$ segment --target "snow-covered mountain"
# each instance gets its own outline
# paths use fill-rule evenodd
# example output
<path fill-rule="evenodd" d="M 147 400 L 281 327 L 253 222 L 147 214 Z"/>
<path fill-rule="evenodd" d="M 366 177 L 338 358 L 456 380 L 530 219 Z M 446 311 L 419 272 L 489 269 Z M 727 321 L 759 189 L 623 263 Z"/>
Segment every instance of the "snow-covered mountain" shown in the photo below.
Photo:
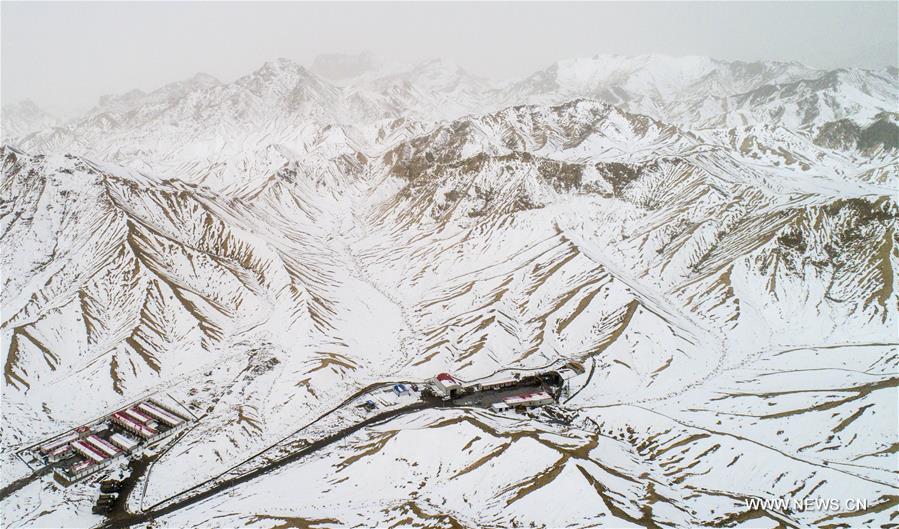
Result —
<path fill-rule="evenodd" d="M 497 527 L 544 526 L 873 526 L 890 524 L 897 501 L 895 437 L 899 303 L 899 146 L 895 116 L 896 71 L 817 71 L 792 63 L 731 63 L 702 58 L 602 56 L 560 63 L 501 89 L 443 60 L 405 67 L 376 60 L 321 59 L 313 71 L 281 59 L 228 83 L 203 75 L 150 92 L 108 97 L 78 120 L 17 138 L 4 148 L 0 224 L 4 368 L 1 499 L 8 526 Z M 18 450 L 150 393 L 176 397 L 199 418 L 190 428 L 146 455 L 150 463 L 110 519 L 89 513 L 97 485 L 88 480 L 64 487 L 17 459 Z M 524 414 L 468 406 L 417 408 L 377 421 L 353 400 L 370 393 L 387 410 L 404 403 L 389 387 L 449 372 L 464 381 L 573 363 L 584 366 L 558 404 Z M 865 509 L 844 503 L 828 511 L 754 505 L 755 499 L 868 498 Z"/>
<path fill-rule="evenodd" d="M 831 71 L 814 70 L 798 63 L 721 61 L 703 57 L 670 57 L 655 55 L 632 57 L 602 55 L 596 57 L 561 61 L 513 85 L 508 94 L 509 103 L 558 103 L 578 97 L 589 97 L 616 105 L 633 112 L 646 114 L 661 120 L 692 128 L 747 126 L 762 123 L 797 128 L 821 125 L 826 122 L 847 118 L 869 121 L 880 112 L 896 112 L 899 99 L 899 72 L 894 68 L 879 70 L 846 69 Z"/>
<path fill-rule="evenodd" d="M 0 115 L 2 115 L 1 135 L 4 141 L 23 136 L 32 132 L 52 127 L 60 123 L 60 119 L 42 109 L 31 100 L 24 100 L 17 103 L 3 105 Z"/>
<path fill-rule="evenodd" d="M 418 130 L 417 120 L 433 121 L 435 115 L 455 115 L 472 111 L 484 85 L 455 66 L 433 60 L 404 72 L 359 81 L 359 86 L 343 87 L 330 83 L 292 61 L 281 59 L 264 64 L 260 69 L 225 85 L 208 76 L 200 75 L 185 81 L 168 85 L 149 94 L 138 91 L 102 98 L 99 105 L 87 115 L 62 127 L 49 128 L 19 139 L 13 143 L 26 150 L 37 152 L 70 152 L 196 182 L 208 180 L 210 170 L 216 180 L 233 167 L 259 166 L 260 170 L 247 173 L 252 178 L 263 177 L 277 165 L 256 163 L 273 148 L 290 151 L 293 158 L 314 150 L 323 136 L 333 136 L 338 129 L 351 150 L 358 144 L 378 143 L 380 136 L 392 137 L 397 120 L 413 120 L 403 129 Z M 456 97 L 472 99 L 466 105 Z"/>
<path fill-rule="evenodd" d="M 880 70 L 836 70 L 812 79 L 803 79 L 787 83 L 773 83 L 727 98 L 724 111 L 719 119 L 729 125 L 743 125 L 755 123 L 776 124 L 794 129 L 809 127 L 816 129 L 825 123 L 837 120 L 848 119 L 865 126 L 882 113 L 899 111 L 899 70 L 891 68 Z"/>
<path fill-rule="evenodd" d="M 621 106 L 633 111 L 672 121 L 680 119 L 684 113 L 693 108 L 714 107 L 719 99 L 736 94 L 740 94 L 766 85 L 816 77 L 823 73 L 796 63 L 762 62 L 751 63 L 722 61 L 698 56 L 672 57 L 660 55 L 648 55 L 633 57 L 614 55 L 598 55 L 591 58 L 581 58 L 560 61 L 513 85 L 508 100 L 517 102 L 556 103 L 577 97 L 590 97 Z"/>
<path fill-rule="evenodd" d="M 339 126 L 354 150 L 388 148 L 392 139 L 408 136 L 442 121 L 499 110 L 517 104 L 559 104 L 578 98 L 594 99 L 692 131 L 768 125 L 785 127 L 814 139 L 824 124 L 852 118 L 865 127 L 883 112 L 895 112 L 899 81 L 895 69 L 882 71 L 846 70 L 822 72 L 794 63 L 761 62 L 757 63 L 727 62 L 699 57 L 676 58 L 654 55 L 636 57 L 604 56 L 564 61 L 504 87 L 471 75 L 452 63 L 440 59 L 406 67 L 366 56 L 353 59 L 364 64 L 335 84 L 284 58 L 266 63 L 260 69 L 227 84 L 203 74 L 165 86 L 148 94 L 138 91 L 102 98 L 94 110 L 62 127 L 49 127 L 29 135 L 20 135 L 11 142 L 30 152 L 68 152 L 196 182 L 206 179 L 208 167 L 251 166 L 275 146 L 301 157 L 326 127 Z M 251 177 L 262 177 L 272 166 L 264 163 Z M 337 58 L 319 60 L 318 69 L 324 69 Z"/>

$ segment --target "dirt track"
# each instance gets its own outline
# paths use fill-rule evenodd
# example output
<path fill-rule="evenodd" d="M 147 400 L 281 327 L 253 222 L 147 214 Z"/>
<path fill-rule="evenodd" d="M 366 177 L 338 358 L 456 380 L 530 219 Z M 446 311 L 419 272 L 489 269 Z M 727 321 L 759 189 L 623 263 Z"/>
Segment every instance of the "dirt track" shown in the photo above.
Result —
<path fill-rule="evenodd" d="M 19 490 L 34 481 L 52 472 L 57 465 L 49 465 L 36 471 L 29 475 L 14 481 L 0 490 L 0 500 L 4 499 L 11 494 Z"/>
<path fill-rule="evenodd" d="M 142 523 L 148 522 L 209 498 L 243 483 L 247 482 L 309 455 L 333 443 L 345 438 L 363 428 L 387 421 L 398 416 L 416 412 L 425 409 L 449 406 L 451 404 L 440 401 L 420 402 L 374 415 L 337 433 L 314 442 L 297 451 L 240 476 L 224 481 L 205 491 L 163 507 L 140 513 L 118 515 L 98 527 L 106 529 L 114 529 L 130 527 Z"/>

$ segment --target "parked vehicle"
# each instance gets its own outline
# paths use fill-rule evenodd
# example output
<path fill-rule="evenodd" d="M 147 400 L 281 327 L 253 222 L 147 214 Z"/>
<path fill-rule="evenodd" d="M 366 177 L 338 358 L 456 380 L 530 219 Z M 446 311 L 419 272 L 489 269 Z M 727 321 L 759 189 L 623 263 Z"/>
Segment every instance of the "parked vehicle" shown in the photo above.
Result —
<path fill-rule="evenodd" d="M 113 481 L 114 482 L 109 482 L 103 481 L 100 486 L 100 491 L 103 493 L 109 493 L 118 492 L 121 488 L 121 483 Z"/>

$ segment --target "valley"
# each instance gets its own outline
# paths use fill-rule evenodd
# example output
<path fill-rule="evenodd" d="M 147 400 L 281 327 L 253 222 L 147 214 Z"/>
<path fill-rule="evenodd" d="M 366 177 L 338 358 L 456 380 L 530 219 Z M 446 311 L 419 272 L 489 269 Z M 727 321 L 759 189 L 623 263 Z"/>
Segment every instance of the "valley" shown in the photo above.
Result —
<path fill-rule="evenodd" d="M 896 388 L 899 381 L 899 204 L 899 130 L 895 106 L 899 85 L 895 69 L 821 71 L 791 63 L 740 63 L 701 58 L 601 56 L 568 60 L 499 88 L 436 60 L 333 82 L 287 59 L 272 61 L 230 83 L 201 75 L 153 91 L 103 99 L 96 109 L 64 124 L 4 127 L 0 228 L 4 370 L 0 494 L 4 525 L 12 527 L 291 527 L 733 526 L 840 527 L 896 523 Z M 134 455 L 147 465 L 108 517 L 91 512 L 103 471 L 65 487 L 16 458 L 19 451 L 142 399 L 164 394 L 183 404 L 195 422 Z M 761 508 L 755 499 L 866 498 L 866 509 L 830 511 Z M 512 386 L 458 394 L 422 391 L 441 372 L 463 389 L 510 378 Z M 576 365 L 544 398 L 539 384 L 517 393 L 520 379 Z M 520 398 L 543 403 L 523 411 Z"/>

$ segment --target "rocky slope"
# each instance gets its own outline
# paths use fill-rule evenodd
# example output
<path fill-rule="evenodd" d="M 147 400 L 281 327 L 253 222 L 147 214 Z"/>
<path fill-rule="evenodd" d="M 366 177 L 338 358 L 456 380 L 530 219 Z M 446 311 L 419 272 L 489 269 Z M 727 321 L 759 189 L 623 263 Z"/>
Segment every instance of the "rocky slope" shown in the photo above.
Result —
<path fill-rule="evenodd" d="M 106 99 L 89 117 L 4 146 L 0 217 L 3 378 L 3 485 L 29 474 L 15 451 L 147 393 L 165 391 L 183 402 L 201 418 L 182 438 L 162 449 L 126 504 L 131 512 L 149 509 L 206 481 L 238 471 L 250 456 L 295 435 L 301 445 L 339 430 L 340 420 L 320 420 L 356 392 L 372 383 L 424 379 L 444 370 L 470 381 L 506 369 L 537 369 L 574 360 L 584 365 L 559 404 L 523 416 L 469 408 L 423 410 L 371 426 L 226 492 L 166 513 L 148 525 L 365 526 L 729 526 L 745 524 L 834 527 L 891 524 L 897 507 L 895 417 L 899 251 L 895 117 L 887 111 L 898 82 L 866 72 L 817 72 L 792 64 L 607 57 L 566 63 L 501 93 L 442 61 L 396 71 L 354 66 L 338 85 L 287 61 L 275 61 L 230 84 L 203 76 L 153 92 Z M 100 526 L 104 520 L 88 513 L 94 490 L 85 482 L 64 489 L 46 476 L 1 499 L 9 526 Z M 750 500 L 864 497 L 869 505 L 820 510 L 753 506 Z M 702 101 L 735 102 L 726 117 Z M 796 110 L 811 98 L 821 103 L 815 116 Z M 423 110 L 440 101 L 460 103 L 430 114 Z M 867 98 L 842 98 L 850 84 Z M 502 96 L 522 99 L 504 107 Z"/>

